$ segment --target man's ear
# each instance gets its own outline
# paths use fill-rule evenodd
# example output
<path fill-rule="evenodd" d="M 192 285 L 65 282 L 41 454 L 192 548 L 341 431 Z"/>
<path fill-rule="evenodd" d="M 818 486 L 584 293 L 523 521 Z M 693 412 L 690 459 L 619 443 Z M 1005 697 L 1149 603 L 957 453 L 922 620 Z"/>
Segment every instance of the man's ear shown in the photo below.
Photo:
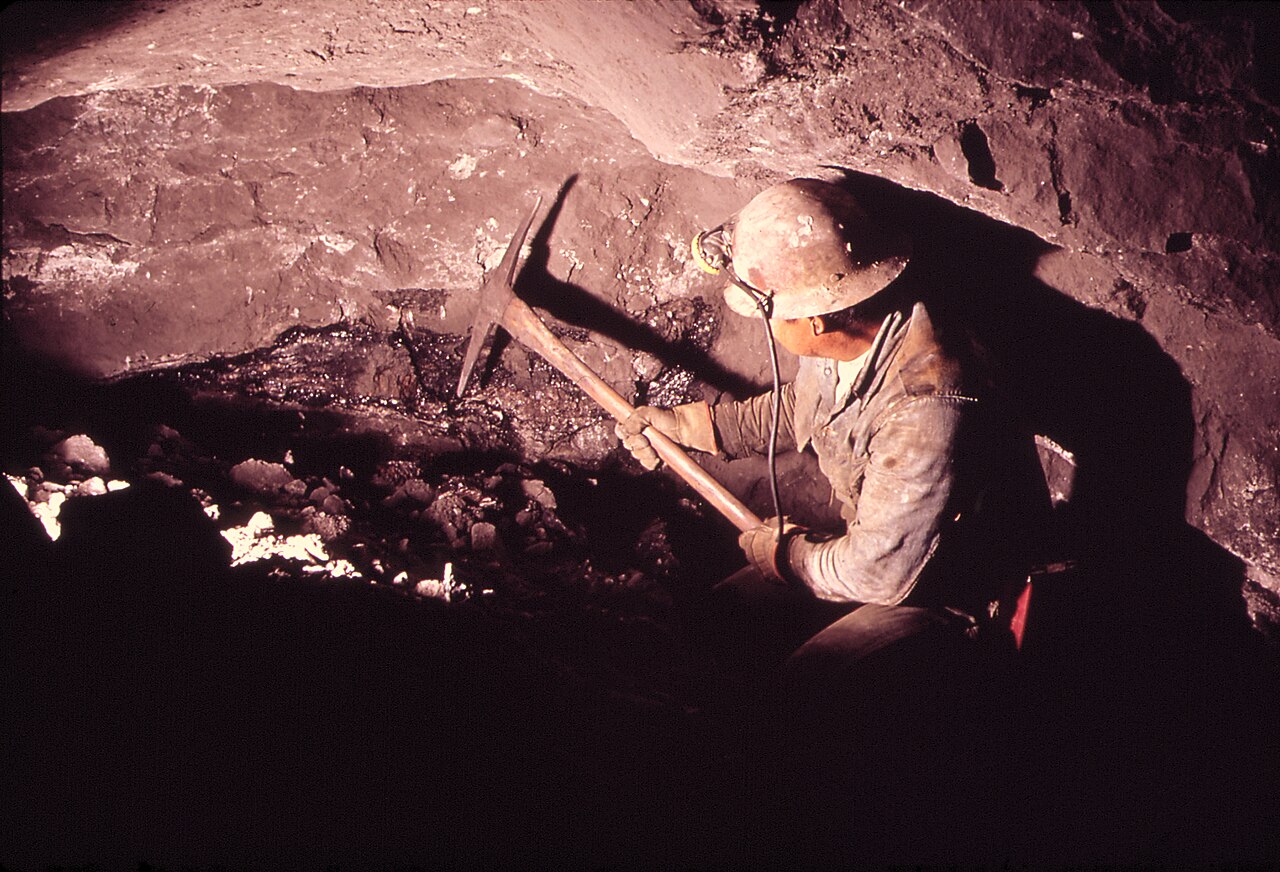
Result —
<path fill-rule="evenodd" d="M 810 316 L 810 327 L 814 336 L 819 336 L 828 331 L 828 326 L 823 316 Z"/>

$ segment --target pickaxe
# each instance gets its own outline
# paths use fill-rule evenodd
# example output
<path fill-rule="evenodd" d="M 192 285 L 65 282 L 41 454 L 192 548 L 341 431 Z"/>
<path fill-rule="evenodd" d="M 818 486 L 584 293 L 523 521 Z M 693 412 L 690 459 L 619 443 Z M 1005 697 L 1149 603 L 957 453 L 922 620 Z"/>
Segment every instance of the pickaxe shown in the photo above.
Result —
<path fill-rule="evenodd" d="M 634 413 L 634 407 L 604 381 L 556 337 L 530 306 L 515 296 L 514 284 L 520 252 L 541 202 L 541 196 L 512 240 L 498 268 L 488 276 L 482 285 L 477 313 L 472 326 L 457 391 L 460 398 L 490 330 L 495 323 L 501 325 L 512 337 L 540 355 L 591 397 L 619 422 Z M 741 531 L 757 528 L 762 522 L 753 512 L 688 456 L 681 447 L 662 432 L 649 427 L 644 432 L 658 456 Z"/>

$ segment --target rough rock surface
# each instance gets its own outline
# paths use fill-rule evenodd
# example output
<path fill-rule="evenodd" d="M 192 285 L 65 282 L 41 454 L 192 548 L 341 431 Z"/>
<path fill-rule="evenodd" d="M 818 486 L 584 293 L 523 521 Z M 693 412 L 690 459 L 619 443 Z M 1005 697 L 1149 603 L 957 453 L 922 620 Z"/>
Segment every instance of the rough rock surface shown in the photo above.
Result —
<path fill-rule="evenodd" d="M 964 207 L 937 213 L 949 226 L 985 216 L 1032 233 L 1009 250 L 972 256 L 1024 258 L 1035 281 L 1096 311 L 1105 327 L 1153 343 L 1152 354 L 1123 356 L 1107 342 L 1092 350 L 1115 365 L 1092 368 L 1105 393 L 1165 378 L 1133 369 L 1144 362 L 1190 386 L 1169 430 L 1191 425 L 1173 455 L 1186 519 L 1245 561 L 1254 591 L 1280 591 L 1280 231 L 1277 226 L 1277 121 L 1272 12 L 1231 5 L 1222 15 L 1196 4 L 1118 3 L 1000 4 L 813 2 L 759 8 L 750 3 L 443 2 L 439 3 L 143 2 L 99 7 L 76 29 L 6 50 L 3 77 L 5 319 L 19 343 L 77 371 L 106 377 L 264 347 L 288 327 L 360 322 L 391 332 L 405 308 L 416 309 L 418 327 L 447 335 L 465 333 L 483 270 L 495 263 L 535 190 L 547 195 L 551 218 L 537 230 L 527 283 L 531 299 L 576 330 L 567 334 L 592 364 L 631 395 L 662 373 L 673 347 L 658 321 L 682 305 L 718 318 L 714 341 L 683 363 L 704 379 L 679 388 L 744 391 L 766 371 L 755 334 L 719 312 L 713 283 L 689 268 L 684 245 L 691 230 L 721 220 L 766 182 L 832 165 L 894 182 L 907 203 Z M 1091 447 L 1062 432 L 1048 435 L 1086 459 Z"/>
<path fill-rule="evenodd" d="M 500 0 L 66 0 L 3 10 L 4 308 L 0 386 L 6 572 L 0 631 L 6 642 L 6 807 L 0 861 L 18 868 L 112 866 L 267 868 L 863 868 L 906 862 L 1039 865 L 1259 863 L 1279 855 L 1280 764 L 1272 734 L 1280 704 L 1277 512 L 1276 81 L 1277 16 L 1273 4 L 850 2 Z M 462 398 L 454 390 L 482 275 L 495 264 L 536 193 L 545 195 L 518 286 L 560 337 L 631 399 L 663 403 L 756 389 L 768 372 L 759 325 L 721 310 L 716 282 L 689 267 L 686 242 L 771 181 L 796 173 L 828 173 L 916 235 L 914 264 L 983 338 L 1041 455 L 1054 498 L 1057 574 L 1037 579 L 1026 645 L 1007 670 L 894 668 L 801 691 L 751 718 L 759 671 L 735 665 L 711 586 L 743 562 L 730 526 L 672 476 L 643 473 L 618 446 L 607 417 L 547 364 L 498 333 Z M 812 466 L 789 456 L 779 469 L 787 513 L 821 524 L 827 495 Z M 762 514 L 771 508 L 759 461 L 704 462 Z"/>

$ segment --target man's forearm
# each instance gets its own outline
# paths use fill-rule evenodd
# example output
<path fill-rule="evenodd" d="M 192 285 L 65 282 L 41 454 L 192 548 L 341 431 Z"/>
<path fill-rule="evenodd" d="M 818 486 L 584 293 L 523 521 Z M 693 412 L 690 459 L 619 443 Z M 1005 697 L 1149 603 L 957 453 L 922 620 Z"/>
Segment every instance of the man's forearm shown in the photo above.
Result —
<path fill-rule="evenodd" d="M 767 452 L 772 422 L 772 391 L 743 401 L 721 401 L 710 409 L 718 443 L 725 456 L 737 458 L 761 454 Z M 788 383 L 782 387 L 777 449 L 780 451 L 794 450 L 796 446 L 793 423 L 794 388 Z"/>

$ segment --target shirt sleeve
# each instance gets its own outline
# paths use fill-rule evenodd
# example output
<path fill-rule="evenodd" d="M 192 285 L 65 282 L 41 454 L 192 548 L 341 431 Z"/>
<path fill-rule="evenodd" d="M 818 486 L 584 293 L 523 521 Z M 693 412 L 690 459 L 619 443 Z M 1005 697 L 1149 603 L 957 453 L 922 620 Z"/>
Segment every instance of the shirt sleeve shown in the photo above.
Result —
<path fill-rule="evenodd" d="M 869 457 L 857 505 L 857 516 L 843 536 L 823 541 L 805 536 L 790 540 L 787 555 L 791 571 L 821 599 L 892 605 L 902 602 L 910 593 L 939 542 L 955 484 L 954 459 L 962 419 L 973 400 L 957 397 L 931 395 L 911 398 L 889 412 L 868 443 Z"/>
<path fill-rule="evenodd" d="M 767 453 L 771 428 L 773 391 L 739 402 L 730 401 L 717 403 L 712 409 L 712 417 L 719 446 L 727 457 L 734 459 Z M 796 449 L 794 426 L 795 388 L 792 382 L 781 387 L 781 404 L 777 448 L 778 452 Z"/>

